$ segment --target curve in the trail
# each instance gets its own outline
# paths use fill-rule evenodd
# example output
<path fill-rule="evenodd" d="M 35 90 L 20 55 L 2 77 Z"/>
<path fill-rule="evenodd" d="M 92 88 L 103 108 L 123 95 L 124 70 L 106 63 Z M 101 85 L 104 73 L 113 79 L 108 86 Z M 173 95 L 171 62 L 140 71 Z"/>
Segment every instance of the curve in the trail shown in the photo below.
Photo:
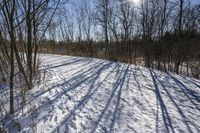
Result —
<path fill-rule="evenodd" d="M 30 98 L 26 105 L 24 106 L 27 115 L 15 119 L 22 123 L 22 131 L 27 132 L 31 130 L 32 122 L 29 120 L 34 116 L 34 121 L 37 127 L 37 132 L 71 132 L 92 133 L 111 132 L 115 133 L 128 132 L 126 133 L 139 132 L 143 133 L 150 132 L 200 132 L 200 95 L 199 80 L 194 80 L 191 78 L 183 77 L 170 73 L 133 65 L 90 58 L 63 56 L 58 56 L 47 54 L 40 54 L 42 66 L 39 71 L 45 71 L 45 83 L 42 83 L 34 88 L 30 93 Z M 34 106 L 33 107 L 30 114 L 28 107 L 28 105 Z M 18 112 L 20 113 L 20 108 Z"/>

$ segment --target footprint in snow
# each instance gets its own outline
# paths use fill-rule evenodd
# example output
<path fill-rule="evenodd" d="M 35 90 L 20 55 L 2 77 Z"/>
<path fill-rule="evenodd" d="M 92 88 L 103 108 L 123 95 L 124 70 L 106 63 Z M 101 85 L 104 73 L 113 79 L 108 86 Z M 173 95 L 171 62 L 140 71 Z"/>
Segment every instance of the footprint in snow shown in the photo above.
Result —
<path fill-rule="evenodd" d="M 52 126 L 50 123 L 49 128 L 53 128 L 53 124 Z"/>
<path fill-rule="evenodd" d="M 43 120 L 44 123 L 46 123 L 48 119 L 47 117 L 44 117 Z"/>
<path fill-rule="evenodd" d="M 72 99 L 70 95 L 68 95 L 67 94 L 68 100 L 71 100 Z"/>
<path fill-rule="evenodd" d="M 83 116 L 79 114 L 77 114 L 78 119 L 79 118 L 83 118 Z"/>
<path fill-rule="evenodd" d="M 106 126 L 103 126 L 101 127 L 104 132 L 107 133 L 108 131 Z"/>
<path fill-rule="evenodd" d="M 57 116 L 55 116 L 54 121 L 55 122 L 57 122 L 57 118 L 58 120 Z"/>
<path fill-rule="evenodd" d="M 58 109 L 63 110 L 63 107 L 59 105 L 58 106 L 57 105 Z"/>
<path fill-rule="evenodd" d="M 76 115 L 73 115 L 73 120 L 76 121 L 77 120 Z"/>
<path fill-rule="evenodd" d="M 62 110 L 62 114 L 65 114 L 67 112 L 64 110 Z"/>
<path fill-rule="evenodd" d="M 48 113 L 51 113 L 54 109 L 54 105 L 53 105 L 48 109 Z"/>
<path fill-rule="evenodd" d="M 81 126 L 85 131 L 87 129 L 85 125 L 82 123 L 81 122 Z"/>
<path fill-rule="evenodd" d="M 49 115 L 50 119 L 48 120 L 51 121 L 53 117 L 53 115 Z"/>

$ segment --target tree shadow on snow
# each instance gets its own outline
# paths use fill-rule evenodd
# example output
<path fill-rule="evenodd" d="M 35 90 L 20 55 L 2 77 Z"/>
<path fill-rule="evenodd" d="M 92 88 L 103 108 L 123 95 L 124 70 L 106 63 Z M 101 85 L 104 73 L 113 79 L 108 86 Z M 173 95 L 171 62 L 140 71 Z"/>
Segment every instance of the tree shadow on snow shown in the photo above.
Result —
<path fill-rule="evenodd" d="M 118 64 L 116 64 L 114 68 L 114 70 L 116 70 L 118 72 L 116 76 L 117 77 L 116 81 L 113 85 L 113 88 L 110 94 L 105 106 L 99 115 L 97 120 L 95 120 L 95 126 L 94 124 L 91 130 L 92 133 L 95 132 L 96 128 L 98 127 L 100 122 L 105 114 L 105 112 L 109 110 L 109 107 L 114 107 L 113 113 L 109 115 L 111 115 L 111 122 L 109 126 L 109 129 L 102 129 L 106 132 L 112 131 L 117 118 L 118 116 L 119 118 L 119 106 L 121 98 L 121 92 L 124 81 L 129 67 L 122 67 L 126 69 L 124 69 L 120 71 L 120 65 Z M 94 93 L 96 93 L 97 89 L 103 89 L 99 86 L 103 85 L 104 81 L 105 83 L 107 79 L 113 71 L 107 75 L 103 81 L 98 84 L 99 85 L 94 86 L 94 84 L 103 70 L 101 72 L 100 70 L 97 76 L 96 76 L 92 82 L 91 81 L 90 87 L 87 93 L 80 101 L 70 112 L 59 125 L 58 127 L 53 130 L 53 132 L 60 131 L 60 128 L 64 128 L 65 131 L 68 132 L 71 118 L 80 111 L 91 98 Z M 116 98 L 116 102 L 115 103 L 110 102 L 114 99 L 112 98 Z M 113 96 L 118 95 L 115 97 Z M 112 103 L 112 105 L 110 104 Z"/>
<path fill-rule="evenodd" d="M 168 72 L 166 72 L 167 75 L 172 78 L 177 85 L 181 90 L 181 93 L 182 91 L 187 98 L 196 108 L 196 110 L 197 108 L 199 112 L 200 110 L 198 103 L 200 103 L 200 95 L 199 93 L 192 90 L 187 87 L 183 82 L 179 80 L 174 76 L 172 75 Z"/>
<path fill-rule="evenodd" d="M 102 127 L 102 130 L 105 132 L 109 132 L 113 131 L 113 128 L 116 121 L 117 115 L 118 113 L 119 115 L 119 107 L 121 96 L 122 87 L 125 80 L 126 76 L 129 66 L 126 67 L 124 65 L 123 68 L 121 71 L 118 70 L 116 70 L 120 72 L 119 73 L 117 73 L 116 77 L 116 81 L 113 85 L 113 88 L 111 94 L 110 93 L 109 98 L 105 106 L 101 112 L 101 113 L 98 118 L 94 123 L 95 123 L 94 127 L 92 127 L 91 133 L 94 133 L 99 125 L 100 125 L 100 123 L 102 119 L 106 112 L 107 111 L 110 109 L 108 108 L 114 106 L 113 114 L 110 114 L 110 111 L 109 114 L 110 115 L 112 115 L 110 127 L 109 125 L 109 129 L 108 127 Z M 112 98 L 117 98 L 116 104 L 111 102 L 114 99 Z M 118 95 L 115 97 L 113 96 Z M 125 67 L 125 70 L 124 68 Z"/>
<path fill-rule="evenodd" d="M 141 72 L 140 68 L 135 66 L 133 70 L 132 68 L 133 74 L 134 79 L 137 84 L 137 88 L 138 88 L 140 92 L 142 97 L 143 97 L 145 101 L 151 109 L 151 111 L 155 114 L 153 107 L 150 105 L 148 99 L 146 99 L 145 94 L 143 92 L 140 81 L 139 80 L 139 76 L 141 76 L 136 73 L 139 72 L 140 72 L 142 76 L 145 80 L 147 82 L 148 82 L 142 71 Z"/>
<path fill-rule="evenodd" d="M 103 81 L 96 85 L 95 84 L 96 80 L 97 80 L 101 73 L 113 65 L 114 64 L 110 63 L 102 67 L 101 68 L 98 72 L 95 72 L 95 76 L 96 75 L 90 82 L 89 80 L 89 87 L 88 91 L 78 103 L 78 104 L 74 106 L 72 110 L 71 109 L 69 113 L 59 125 L 58 127 L 54 129 L 52 133 L 57 131 L 61 129 L 58 128 L 63 128 L 64 126 L 64 130 L 67 132 L 68 132 L 70 123 L 70 119 L 75 116 L 78 112 L 78 111 L 82 111 L 81 110 L 85 105 L 91 98 L 92 96 L 99 88 L 106 80 L 110 74 L 110 72 L 103 80 Z M 118 67 L 118 66 L 117 64 L 114 68 Z M 103 66 L 99 64 L 98 66 Z"/>
<path fill-rule="evenodd" d="M 40 93 L 39 93 L 36 95 L 34 97 L 31 101 L 31 102 L 38 98 L 42 95 L 49 91 L 51 91 L 51 90 L 56 88 L 57 87 L 62 87 L 63 85 L 67 85 L 71 86 L 72 84 L 72 86 L 76 85 L 77 86 L 81 83 L 82 83 L 89 78 L 91 77 L 87 77 L 87 74 L 93 72 L 91 71 L 95 71 L 95 69 L 99 69 L 97 67 L 101 64 L 106 63 L 104 62 L 106 61 L 100 63 L 100 64 L 96 64 L 95 66 L 84 69 L 86 68 L 84 68 L 80 70 L 75 73 L 73 73 L 74 76 L 70 79 L 66 81 L 64 77 L 62 79 L 62 83 L 50 86 L 51 87 L 47 87 L 49 88 L 45 90 Z M 70 89 L 68 89 L 68 91 L 72 89 L 74 88 L 70 87 L 68 88 L 72 88 Z M 75 82 L 76 82 L 76 84 L 72 83 Z"/>
<path fill-rule="evenodd" d="M 95 92 L 100 85 L 101 83 L 97 85 L 97 88 L 95 89 L 94 85 L 96 82 L 96 80 L 100 75 L 102 73 L 111 67 L 114 64 L 111 62 L 100 62 L 102 63 L 97 63 L 94 67 L 86 69 L 87 70 L 81 71 L 82 70 L 78 71 L 81 72 L 76 74 L 72 78 L 66 81 L 64 79 L 64 82 L 57 85 L 53 86 L 50 87 L 49 90 L 54 89 L 60 87 L 62 87 L 62 92 L 60 92 L 52 97 L 54 98 L 48 100 L 37 108 L 35 111 L 41 110 L 46 108 L 50 106 L 55 104 L 53 103 L 64 95 L 68 96 L 67 93 L 74 90 L 78 89 L 78 87 L 82 84 L 87 84 L 86 82 L 90 83 L 89 85 L 91 86 L 88 91 L 86 95 L 80 100 L 76 106 L 71 109 L 69 114 L 65 119 L 60 125 L 62 125 L 68 121 L 75 113 L 78 109 L 82 108 Z M 47 116 L 45 114 L 40 120 L 42 120 Z M 59 129 L 55 129 L 55 131 L 57 130 Z M 87 75 L 92 74 L 89 76 Z M 81 89 L 80 87 L 79 89 Z"/>
<path fill-rule="evenodd" d="M 46 68 L 41 69 L 40 71 L 48 70 L 51 69 L 55 69 L 56 68 L 65 66 L 70 65 L 77 63 L 85 62 L 88 63 L 85 61 L 92 61 L 87 59 L 87 58 L 80 58 L 76 59 L 71 59 L 70 62 L 65 59 L 62 61 L 60 62 L 65 62 L 67 63 L 63 63 L 61 64 L 57 63 L 58 65 L 49 66 Z"/>
<path fill-rule="evenodd" d="M 178 111 L 178 112 L 182 119 L 184 123 L 187 128 L 188 132 L 192 132 L 191 128 L 189 124 L 192 124 L 190 123 L 189 122 L 189 121 L 187 117 L 184 113 L 184 112 L 179 106 L 175 99 L 168 90 L 164 84 L 164 82 L 158 78 L 157 74 L 156 73 L 153 69 L 151 70 L 150 68 L 151 73 L 153 73 L 154 77 L 154 78 L 158 83 L 159 84 L 161 85 L 163 89 L 161 89 L 165 91 L 165 94 L 167 94 L 167 96 L 171 101 L 175 107 Z"/>
<path fill-rule="evenodd" d="M 197 87 L 198 87 L 199 90 L 200 88 L 200 82 L 196 81 L 198 80 L 192 79 L 188 79 L 188 78 L 181 75 L 179 76 L 181 77 L 187 81 L 193 84 Z"/>
<path fill-rule="evenodd" d="M 159 107 L 158 106 L 160 106 L 162 112 L 162 116 L 165 128 L 167 131 L 168 132 L 174 132 L 174 129 L 177 128 L 173 126 L 173 122 L 172 119 L 177 119 L 175 118 L 171 118 L 167 107 L 167 102 L 165 106 L 165 104 L 163 99 L 163 95 L 164 96 L 171 101 L 171 102 L 176 109 L 178 114 L 180 115 L 181 119 L 187 130 L 187 132 L 193 132 L 192 128 L 193 129 L 196 128 L 196 131 L 200 132 L 199 127 L 198 125 L 193 122 L 192 121 L 190 115 L 187 115 L 185 111 L 186 110 L 181 110 L 185 107 L 180 103 L 182 98 L 178 100 L 179 97 L 176 97 L 178 93 L 183 93 L 187 101 L 189 101 L 196 107 L 191 109 L 197 109 L 198 112 L 199 110 L 198 104 L 196 104 L 195 101 L 198 103 L 199 97 L 199 95 L 195 92 L 187 87 L 183 82 L 179 80 L 175 77 L 171 75 L 167 71 L 165 75 L 164 75 L 167 79 L 171 78 L 174 81 L 178 88 L 170 87 L 169 89 L 168 86 L 164 84 L 171 84 L 170 82 L 166 82 L 166 80 L 164 79 L 159 79 L 158 75 L 156 73 L 153 69 L 149 69 L 154 84 L 156 97 L 157 97 L 157 105 L 156 127 L 156 132 L 160 132 L 157 130 L 159 129 L 158 125 L 159 121 L 158 114 Z M 180 89 L 180 91 L 174 92 L 178 89 Z M 171 91 L 169 90 L 174 89 L 174 91 Z M 174 94 L 177 93 L 176 95 Z M 162 89 L 162 93 L 161 91 Z"/>
<path fill-rule="evenodd" d="M 166 106 L 164 102 L 161 94 L 160 89 L 157 84 L 156 80 L 156 76 L 154 72 L 152 71 L 154 70 L 149 69 L 150 71 L 151 76 L 154 84 L 156 97 L 157 99 L 157 104 L 159 104 L 162 112 L 162 116 L 164 123 L 165 128 L 167 131 L 169 133 L 170 131 L 174 133 L 174 130 L 170 116 Z M 157 113 L 156 120 L 156 131 L 157 133 L 159 132 L 158 129 L 158 115 Z"/>
<path fill-rule="evenodd" d="M 63 67 L 69 65 L 73 65 L 77 63 L 81 64 L 81 62 L 83 66 L 87 64 L 89 64 L 93 61 L 92 60 L 91 58 L 87 59 L 89 58 L 82 58 L 76 59 L 78 58 L 73 58 L 67 59 L 69 58 L 64 58 L 60 60 L 59 61 L 58 63 L 54 63 L 54 66 L 52 66 L 45 68 L 39 69 L 40 72 L 46 70 L 44 71 L 51 69 L 57 68 L 59 67 Z M 20 110 L 26 105 L 32 102 L 36 99 L 42 95 L 55 87 L 54 85 L 53 88 L 49 88 L 48 90 L 44 91 L 41 92 L 34 96 L 34 98 L 29 101 L 29 102 L 22 106 L 16 106 L 15 108 L 15 112 L 19 111 Z M 21 99 L 21 94 L 18 92 L 17 94 L 16 91 L 14 91 L 15 95 L 14 94 L 14 99 L 16 103 L 20 101 Z M 9 102 L 9 101 L 7 97 L 6 96 L 7 100 L 3 103 L 8 104 Z M 19 72 L 18 72 L 14 74 L 16 75 L 15 76 L 19 75 Z M 78 70 L 78 73 L 82 71 L 84 70 L 80 70 L 79 72 Z M 57 60 L 53 60 L 52 62 L 56 61 Z M 49 65 L 50 63 L 52 61 L 48 62 Z M 55 64 L 59 64 L 60 65 L 55 65 Z M 17 87 L 13 88 L 16 89 L 17 89 Z M 68 63 L 65 63 L 66 62 Z"/>

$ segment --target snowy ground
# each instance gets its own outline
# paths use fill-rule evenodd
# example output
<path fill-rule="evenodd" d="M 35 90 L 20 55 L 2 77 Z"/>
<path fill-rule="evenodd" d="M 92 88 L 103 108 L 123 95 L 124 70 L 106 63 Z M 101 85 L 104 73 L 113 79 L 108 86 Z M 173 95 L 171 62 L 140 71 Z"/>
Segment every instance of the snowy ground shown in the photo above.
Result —
<path fill-rule="evenodd" d="M 124 133 L 150 133 L 177 132 L 175 133 L 183 132 L 187 133 L 192 132 L 196 133 L 200 132 L 200 81 L 194 79 L 182 77 L 171 73 L 163 72 L 158 71 L 138 66 L 112 62 L 103 60 L 80 57 L 74 57 L 44 54 L 41 57 L 42 64 L 41 71 L 45 71 L 46 75 L 45 80 L 46 84 L 42 83 L 30 92 L 30 98 L 32 110 L 32 114 L 27 110 L 26 115 L 17 117 L 17 119 L 21 125 L 23 132 L 46 132 L 51 133 L 51 132 L 84 133 L 96 132 L 99 133 L 105 132 Z M 35 123 L 33 131 L 33 121 Z M 31 120 L 32 116 L 35 120 Z M 12 129 L 14 133 L 17 131 Z"/>

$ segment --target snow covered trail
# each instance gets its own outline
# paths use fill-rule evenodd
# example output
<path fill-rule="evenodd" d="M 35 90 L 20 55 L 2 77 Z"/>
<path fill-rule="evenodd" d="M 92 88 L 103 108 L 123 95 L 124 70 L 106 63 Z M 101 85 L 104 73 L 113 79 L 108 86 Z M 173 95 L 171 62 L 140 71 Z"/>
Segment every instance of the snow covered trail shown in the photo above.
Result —
<path fill-rule="evenodd" d="M 42 63 L 41 70 L 46 72 L 45 82 L 31 90 L 30 101 L 33 107 L 32 112 L 28 111 L 25 116 L 19 116 L 18 120 L 22 126 L 22 132 L 54 133 L 102 133 L 106 132 L 121 133 L 125 132 L 132 133 L 164 133 L 176 133 L 183 132 L 200 133 L 200 81 L 191 78 L 178 76 L 169 72 L 163 72 L 143 67 L 108 61 L 98 59 L 82 57 L 74 57 L 57 55 L 41 54 L 40 58 Z M 31 116 L 34 116 L 34 122 L 36 127 L 35 131 L 32 131 L 33 122 L 31 120 Z"/>

